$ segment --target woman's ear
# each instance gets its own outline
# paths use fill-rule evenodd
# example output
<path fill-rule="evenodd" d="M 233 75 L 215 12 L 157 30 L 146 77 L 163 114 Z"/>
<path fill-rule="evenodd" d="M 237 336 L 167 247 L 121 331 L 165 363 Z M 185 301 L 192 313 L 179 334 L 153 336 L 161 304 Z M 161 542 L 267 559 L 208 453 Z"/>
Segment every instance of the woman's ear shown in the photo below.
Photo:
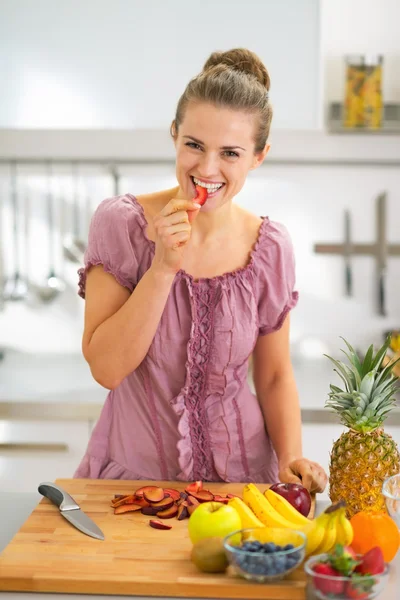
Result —
<path fill-rule="evenodd" d="M 255 154 L 253 164 L 251 168 L 251 170 L 253 170 L 257 168 L 262 164 L 268 153 L 270 149 L 270 144 L 266 144 L 263 150 L 259 153 Z"/>
<path fill-rule="evenodd" d="M 173 120 L 170 127 L 170 134 L 174 141 L 175 142 L 176 142 L 177 136 L 176 122 L 177 121 Z"/>

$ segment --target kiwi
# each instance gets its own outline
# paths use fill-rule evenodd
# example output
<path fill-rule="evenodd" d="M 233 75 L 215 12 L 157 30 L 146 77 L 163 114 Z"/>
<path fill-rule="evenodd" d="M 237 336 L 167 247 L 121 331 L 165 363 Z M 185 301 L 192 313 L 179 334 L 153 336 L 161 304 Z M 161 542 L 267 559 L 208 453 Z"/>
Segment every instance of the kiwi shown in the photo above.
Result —
<path fill-rule="evenodd" d="M 191 560 L 200 571 L 211 573 L 222 573 L 227 569 L 228 561 L 224 548 L 222 538 L 213 537 L 211 538 L 205 538 L 199 541 L 193 546 L 191 554 Z"/>

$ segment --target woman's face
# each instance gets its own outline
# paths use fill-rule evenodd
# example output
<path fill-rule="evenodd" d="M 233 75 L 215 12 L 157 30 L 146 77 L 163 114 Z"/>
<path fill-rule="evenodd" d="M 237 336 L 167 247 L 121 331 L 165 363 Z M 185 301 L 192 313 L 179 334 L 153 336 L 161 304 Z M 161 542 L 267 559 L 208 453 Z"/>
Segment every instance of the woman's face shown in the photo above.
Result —
<path fill-rule="evenodd" d="M 176 156 L 176 173 L 181 192 L 188 198 L 194 198 L 196 194 L 195 184 L 204 184 L 208 189 L 208 198 L 206 204 L 202 207 L 202 211 L 209 211 L 222 205 L 231 200 L 242 189 L 249 171 L 259 166 L 267 154 L 269 146 L 262 152 L 256 155 L 254 153 L 255 115 L 226 108 L 220 108 L 208 103 L 192 103 L 188 105 L 182 122 L 175 138 Z"/>

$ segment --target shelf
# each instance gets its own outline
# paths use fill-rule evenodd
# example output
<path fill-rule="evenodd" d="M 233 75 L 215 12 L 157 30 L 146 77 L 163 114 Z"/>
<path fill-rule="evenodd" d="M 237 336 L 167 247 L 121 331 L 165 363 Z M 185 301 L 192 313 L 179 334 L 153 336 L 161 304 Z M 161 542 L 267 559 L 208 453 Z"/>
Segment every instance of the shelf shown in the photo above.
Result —
<path fill-rule="evenodd" d="M 344 105 L 338 102 L 334 102 L 329 105 L 328 111 L 327 126 L 329 133 L 372 135 L 400 135 L 400 104 L 385 104 L 383 112 L 383 123 L 381 128 L 377 129 L 371 129 L 360 127 L 352 128 L 344 127 L 343 120 Z"/>

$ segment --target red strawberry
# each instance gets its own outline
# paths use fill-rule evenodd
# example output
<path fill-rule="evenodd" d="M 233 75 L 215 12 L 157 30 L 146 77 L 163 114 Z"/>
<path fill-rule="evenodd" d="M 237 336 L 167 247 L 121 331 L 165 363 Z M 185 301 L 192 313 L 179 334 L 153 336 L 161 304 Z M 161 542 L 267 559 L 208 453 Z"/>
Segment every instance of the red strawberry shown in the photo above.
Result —
<path fill-rule="evenodd" d="M 344 581 L 340 579 L 335 580 L 336 577 L 340 578 L 341 574 L 329 565 L 325 563 L 318 563 L 313 566 L 313 571 L 317 574 L 313 579 L 314 587 L 318 590 L 325 594 L 341 594 L 344 590 Z M 329 579 L 322 577 L 318 577 L 318 575 L 329 577 L 331 578 Z"/>
<path fill-rule="evenodd" d="M 383 555 L 382 551 L 380 547 L 376 546 L 369 550 L 361 559 L 361 563 L 356 567 L 355 571 L 362 574 L 367 574 L 374 575 L 382 573 L 385 569 L 385 564 Z"/>
<path fill-rule="evenodd" d="M 202 206 L 204 205 L 206 201 L 208 196 L 208 192 L 206 188 L 198 185 L 195 185 L 197 193 L 196 197 L 194 198 L 195 202 L 201 205 Z"/>
<path fill-rule="evenodd" d="M 350 583 L 348 583 L 345 591 L 346 593 L 346 597 L 353 600 L 364 600 L 368 598 L 369 597 L 369 593 L 365 591 L 361 590 L 360 590 L 355 587 Z"/>

